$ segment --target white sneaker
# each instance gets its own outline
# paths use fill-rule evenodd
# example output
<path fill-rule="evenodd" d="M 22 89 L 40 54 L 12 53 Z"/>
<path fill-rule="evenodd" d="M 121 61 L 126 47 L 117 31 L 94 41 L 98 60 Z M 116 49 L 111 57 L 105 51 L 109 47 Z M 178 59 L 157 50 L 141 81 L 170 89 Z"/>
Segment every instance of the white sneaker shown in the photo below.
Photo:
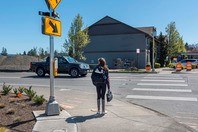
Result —
<path fill-rule="evenodd" d="M 107 111 L 103 111 L 102 113 L 103 115 L 107 114 Z"/>

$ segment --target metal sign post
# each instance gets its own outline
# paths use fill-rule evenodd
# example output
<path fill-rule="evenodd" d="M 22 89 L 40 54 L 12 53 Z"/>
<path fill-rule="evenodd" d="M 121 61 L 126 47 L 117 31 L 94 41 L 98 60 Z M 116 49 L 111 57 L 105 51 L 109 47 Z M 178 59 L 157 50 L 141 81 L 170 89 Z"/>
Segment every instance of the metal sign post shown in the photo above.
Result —
<path fill-rule="evenodd" d="M 55 101 L 54 90 L 54 66 L 53 68 L 54 60 L 54 37 L 50 35 L 49 37 L 50 45 L 50 95 L 49 100 L 47 104 L 47 106 L 45 112 L 46 115 L 59 115 L 60 113 L 60 109 L 58 104 L 59 103 Z M 50 17 L 52 14 L 52 9 L 50 9 Z"/>
<path fill-rule="evenodd" d="M 58 115 L 60 114 L 60 110 L 59 105 L 55 100 L 54 91 L 54 70 L 53 66 L 54 60 L 54 37 L 50 35 L 49 37 L 50 39 L 50 95 L 49 100 L 47 104 L 46 111 L 45 110 L 46 115 Z M 52 9 L 50 9 L 50 17 L 52 14 Z"/>
<path fill-rule="evenodd" d="M 53 72 L 54 68 L 53 67 L 54 53 L 54 37 L 53 36 L 49 36 L 50 40 L 50 97 L 54 97 L 54 77 Z"/>
<path fill-rule="evenodd" d="M 54 90 L 55 92 L 54 83 L 54 63 L 55 59 L 54 58 L 54 37 L 52 36 L 61 36 L 61 23 L 59 20 L 53 19 L 60 16 L 55 11 L 55 9 L 61 1 L 62 0 L 45 0 L 46 3 L 50 12 L 45 12 L 39 11 L 39 15 L 46 16 L 42 18 L 42 33 L 46 35 L 49 35 L 50 47 L 50 95 L 49 100 L 46 107 L 45 114 L 50 116 L 51 115 L 59 115 L 60 113 L 60 109 L 59 104 L 55 101 L 55 97 Z M 56 66 L 56 72 L 57 70 L 57 64 Z"/>
<path fill-rule="evenodd" d="M 154 50 L 155 46 L 154 48 L 155 42 L 155 38 L 154 37 L 156 33 L 154 30 L 152 35 L 154 36 L 152 36 L 153 38 L 152 53 L 152 72 L 155 72 L 155 65 L 154 67 L 155 63 L 155 59 L 154 55 L 155 49 Z"/>
<path fill-rule="evenodd" d="M 138 56 L 140 52 L 140 49 L 136 49 L 137 57 L 137 71 L 139 66 L 138 65 Z"/>

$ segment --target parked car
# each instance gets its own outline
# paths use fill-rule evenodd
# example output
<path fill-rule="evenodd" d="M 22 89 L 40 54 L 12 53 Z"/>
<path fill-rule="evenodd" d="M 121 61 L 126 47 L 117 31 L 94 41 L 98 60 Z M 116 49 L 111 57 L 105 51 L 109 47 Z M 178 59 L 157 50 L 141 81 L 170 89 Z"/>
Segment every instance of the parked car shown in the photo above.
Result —
<path fill-rule="evenodd" d="M 198 59 L 184 59 L 180 61 L 179 62 L 184 66 L 186 66 L 187 62 L 191 62 L 192 64 L 197 65 L 198 63 Z"/>
<path fill-rule="evenodd" d="M 79 62 L 73 58 L 69 56 L 59 56 L 55 58 L 58 58 L 58 73 L 65 73 L 71 75 L 73 77 L 78 77 L 79 75 L 81 76 L 85 76 L 87 75 L 87 71 L 90 69 L 89 65 L 85 63 Z M 49 74 L 50 72 L 50 58 L 48 57 L 43 60 L 45 61 L 39 62 L 31 62 L 30 65 L 30 70 L 34 72 L 40 77 L 44 77 L 46 73 Z"/>

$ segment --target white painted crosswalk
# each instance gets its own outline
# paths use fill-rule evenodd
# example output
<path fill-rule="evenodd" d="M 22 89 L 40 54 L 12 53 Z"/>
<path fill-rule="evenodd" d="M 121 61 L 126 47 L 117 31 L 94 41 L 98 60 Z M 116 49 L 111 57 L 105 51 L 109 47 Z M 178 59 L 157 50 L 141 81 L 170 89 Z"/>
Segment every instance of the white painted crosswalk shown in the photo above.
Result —
<path fill-rule="evenodd" d="M 154 76 L 147 76 L 143 78 L 146 79 L 161 79 L 159 78 L 166 79 L 170 79 L 168 80 L 174 79 L 178 79 L 179 81 L 179 79 L 183 80 L 183 78 L 179 77 L 170 77 L 172 78 L 165 76 L 161 77 L 163 76 L 156 76 L 158 77 Z"/>
<path fill-rule="evenodd" d="M 189 85 L 187 84 L 182 84 L 178 83 L 178 84 L 173 83 L 175 84 L 163 83 L 137 83 L 137 85 L 150 86 L 178 86 L 185 87 Z"/>
<path fill-rule="evenodd" d="M 145 79 L 140 81 L 147 82 L 185 82 L 185 80 L 151 80 Z"/>
<path fill-rule="evenodd" d="M 184 93 L 182 94 L 188 93 L 188 95 L 192 93 L 192 90 L 188 88 L 188 84 L 185 79 L 179 76 L 163 75 L 148 75 L 142 78 L 145 78 L 136 83 L 138 87 L 135 87 L 130 90 L 134 91 L 138 91 L 136 93 L 138 92 L 138 95 L 135 94 L 129 95 L 126 96 L 127 99 L 133 99 L 156 100 L 163 100 L 182 101 L 192 101 L 197 102 L 198 100 L 196 97 L 191 97 L 185 96 L 183 97 L 179 95 L 181 94 L 175 94 L 175 98 L 174 96 L 169 96 L 168 97 L 169 93 Z M 158 96 L 157 92 L 158 93 L 163 93 L 168 96 L 159 96 Z M 152 93 L 155 92 L 155 93 L 153 96 Z M 142 96 L 141 94 L 142 92 Z"/>
<path fill-rule="evenodd" d="M 160 96 L 152 96 L 138 95 L 127 95 L 126 99 L 127 98 L 142 99 L 157 100 L 165 100 L 180 101 L 197 101 L 197 98 L 185 97 L 174 97 Z"/>
<path fill-rule="evenodd" d="M 188 109 L 191 103 L 193 107 L 198 101 L 198 99 L 190 88 L 188 83 L 188 79 L 180 77 L 179 75 L 177 76 L 169 74 L 170 75 L 148 75 L 139 80 L 136 84 L 131 90 L 132 94 L 127 95 L 126 98 L 130 100 L 131 100 L 137 104 L 140 104 L 147 107 L 163 113 L 173 117 L 173 118 L 179 122 L 197 130 L 198 130 L 198 118 L 196 113 L 192 115 L 186 114 L 187 110 L 188 112 L 189 110 L 190 114 L 194 112 L 190 110 L 193 108 Z M 181 114 L 176 113 L 179 111 L 183 111 L 185 112 L 186 113 Z"/>
<path fill-rule="evenodd" d="M 142 91 L 153 91 L 158 92 L 156 91 L 161 92 L 192 92 L 192 90 L 188 89 L 163 89 L 149 88 L 134 88 L 131 90 Z"/>

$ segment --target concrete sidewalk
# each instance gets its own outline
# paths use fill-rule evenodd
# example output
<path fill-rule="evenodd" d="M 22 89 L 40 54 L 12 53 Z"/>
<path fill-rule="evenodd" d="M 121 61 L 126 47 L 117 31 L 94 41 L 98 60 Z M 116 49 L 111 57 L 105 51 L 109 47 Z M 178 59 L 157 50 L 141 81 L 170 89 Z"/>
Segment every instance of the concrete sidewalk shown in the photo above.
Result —
<path fill-rule="evenodd" d="M 70 90 L 72 91 L 58 92 L 57 90 L 57 95 L 56 99 L 64 110 L 62 111 L 60 115 L 56 116 L 45 116 L 44 111 L 38 111 L 34 112 L 35 116 L 36 116 L 37 120 L 36 124 L 32 132 L 197 132 L 185 125 L 178 123 L 173 119 L 169 117 L 164 115 L 142 107 L 126 102 L 121 101 L 116 99 L 116 95 L 111 102 L 106 104 L 106 109 L 108 113 L 105 115 L 96 115 L 96 95 L 91 93 L 85 92 L 76 91 Z"/>

